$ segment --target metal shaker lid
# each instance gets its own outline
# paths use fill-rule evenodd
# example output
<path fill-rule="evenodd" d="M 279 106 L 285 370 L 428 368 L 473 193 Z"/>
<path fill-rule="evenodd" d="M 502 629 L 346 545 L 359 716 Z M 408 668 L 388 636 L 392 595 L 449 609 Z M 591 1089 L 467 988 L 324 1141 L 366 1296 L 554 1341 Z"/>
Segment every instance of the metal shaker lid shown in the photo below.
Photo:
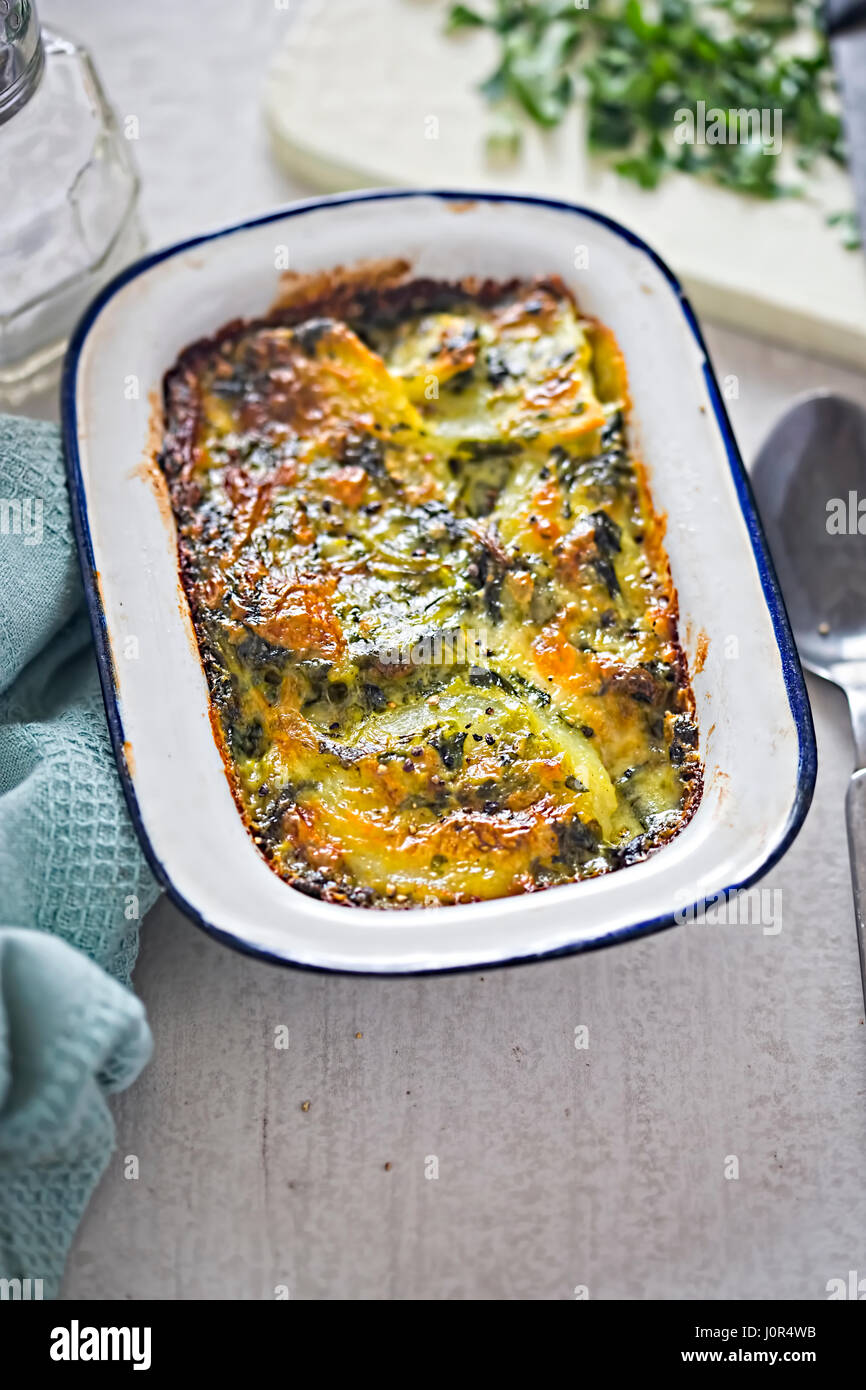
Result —
<path fill-rule="evenodd" d="M 0 0 L 0 124 L 7 120 L 26 103 L 38 85 L 44 67 L 44 53 L 38 17 L 32 0 Z"/>

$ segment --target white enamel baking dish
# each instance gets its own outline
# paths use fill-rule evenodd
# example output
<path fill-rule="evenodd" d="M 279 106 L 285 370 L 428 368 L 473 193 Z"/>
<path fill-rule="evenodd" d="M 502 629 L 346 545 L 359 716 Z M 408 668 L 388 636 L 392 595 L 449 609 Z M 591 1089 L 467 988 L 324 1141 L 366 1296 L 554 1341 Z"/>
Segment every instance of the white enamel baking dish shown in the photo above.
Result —
<path fill-rule="evenodd" d="M 660 929 L 694 901 L 753 883 L 781 856 L 798 831 L 811 799 L 816 767 L 814 735 L 800 667 L 747 481 L 697 325 L 673 275 L 639 238 L 602 215 L 560 202 L 512 195 L 401 191 L 352 195 L 308 202 L 156 252 L 132 265 L 100 294 L 81 322 L 68 351 L 62 393 L 70 494 L 112 737 L 129 806 L 153 870 L 182 911 L 220 940 L 275 961 L 334 970 L 393 973 L 454 969 L 585 949 Z M 395 255 L 407 257 L 418 274 L 442 277 L 560 274 L 583 307 L 612 327 L 626 356 L 634 405 L 631 438 L 648 465 L 655 506 L 668 516 L 667 542 L 698 708 L 706 783 L 700 808 L 684 832 L 650 859 L 601 878 L 528 895 L 464 906 L 389 913 L 320 903 L 283 883 L 259 856 L 240 819 L 211 730 L 207 688 L 179 580 L 173 523 L 154 479 L 152 417 L 163 374 L 184 346 L 233 318 L 265 312 L 278 293 L 278 266 L 304 271 Z"/>

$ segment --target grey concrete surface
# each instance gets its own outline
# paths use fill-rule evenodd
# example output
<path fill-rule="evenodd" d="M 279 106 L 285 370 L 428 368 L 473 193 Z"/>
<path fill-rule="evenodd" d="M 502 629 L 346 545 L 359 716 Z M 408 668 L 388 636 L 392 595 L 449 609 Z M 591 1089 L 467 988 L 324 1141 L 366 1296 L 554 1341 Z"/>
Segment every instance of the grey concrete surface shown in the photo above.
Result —
<path fill-rule="evenodd" d="M 119 1146 L 78 1234 L 64 1284 L 65 1297 L 103 1299 L 312 1299 L 573 1299 L 582 1286 L 592 1299 L 825 1298 L 827 1280 L 866 1269 L 866 1040 L 844 837 L 843 794 L 853 755 L 841 696 L 812 682 L 821 766 L 815 804 L 798 842 L 766 883 L 782 892 L 783 927 L 775 937 L 749 926 L 687 926 L 600 954 L 458 977 L 379 981 L 288 972 L 245 959 L 212 942 L 163 901 L 144 925 L 136 980 L 156 1037 L 155 1059 L 138 1083 L 115 1103 Z M 287 19 L 274 5 L 160 1 L 136 7 L 95 0 L 42 0 L 43 15 L 88 40 L 119 113 L 139 115 L 145 215 L 153 245 L 266 208 L 302 193 L 271 164 L 258 117 L 254 87 Z M 712 327 L 707 335 L 720 375 L 737 375 L 740 397 L 729 404 L 747 458 L 786 402 L 804 389 L 830 385 L 866 399 L 864 377 Z M 123 1176 L 127 1154 L 139 1159 L 138 1180 Z M 579 1026 L 589 1028 L 587 1049 L 574 1047 Z M 289 1028 L 288 1048 L 274 1047 L 279 1027 Z"/>

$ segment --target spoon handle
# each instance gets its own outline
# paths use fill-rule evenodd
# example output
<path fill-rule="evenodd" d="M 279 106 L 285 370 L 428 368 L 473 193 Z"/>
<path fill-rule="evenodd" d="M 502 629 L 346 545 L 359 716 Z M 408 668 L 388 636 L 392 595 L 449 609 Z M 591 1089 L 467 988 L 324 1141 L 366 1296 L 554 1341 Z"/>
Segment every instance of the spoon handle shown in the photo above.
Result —
<path fill-rule="evenodd" d="M 846 797 L 846 818 L 858 944 L 865 1002 L 866 998 L 866 768 L 855 771 L 851 776 Z"/>

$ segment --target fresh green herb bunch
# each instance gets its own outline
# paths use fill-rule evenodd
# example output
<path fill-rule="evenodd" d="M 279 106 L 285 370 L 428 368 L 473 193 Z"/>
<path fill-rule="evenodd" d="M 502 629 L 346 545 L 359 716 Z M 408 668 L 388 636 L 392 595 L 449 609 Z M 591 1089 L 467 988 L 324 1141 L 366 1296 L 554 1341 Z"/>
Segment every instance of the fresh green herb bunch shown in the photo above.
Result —
<path fill-rule="evenodd" d="M 586 95 L 589 148 L 613 157 L 616 171 L 646 188 L 654 188 L 667 170 L 675 169 L 704 176 L 729 188 L 766 198 L 802 194 L 803 184 L 782 173 L 778 158 L 768 157 L 759 141 L 739 142 L 726 113 L 742 110 L 781 111 L 784 139 L 796 152 L 796 166 L 807 172 L 821 156 L 844 163 L 840 118 L 833 106 L 832 67 L 816 4 L 774 0 L 662 0 L 653 5 L 636 0 L 581 0 L 529 0 L 495 0 L 493 9 L 484 13 L 464 3 L 451 6 L 449 30 L 482 27 L 493 30 L 500 40 L 499 64 L 482 89 L 497 111 L 498 143 L 516 150 L 520 137 L 514 114 L 522 111 L 544 128 L 557 126 L 580 88 Z M 699 101 L 724 113 L 728 134 L 724 143 L 678 143 L 674 135 L 678 112 L 696 110 Z M 783 41 L 806 29 L 812 33 L 808 54 Z"/>

